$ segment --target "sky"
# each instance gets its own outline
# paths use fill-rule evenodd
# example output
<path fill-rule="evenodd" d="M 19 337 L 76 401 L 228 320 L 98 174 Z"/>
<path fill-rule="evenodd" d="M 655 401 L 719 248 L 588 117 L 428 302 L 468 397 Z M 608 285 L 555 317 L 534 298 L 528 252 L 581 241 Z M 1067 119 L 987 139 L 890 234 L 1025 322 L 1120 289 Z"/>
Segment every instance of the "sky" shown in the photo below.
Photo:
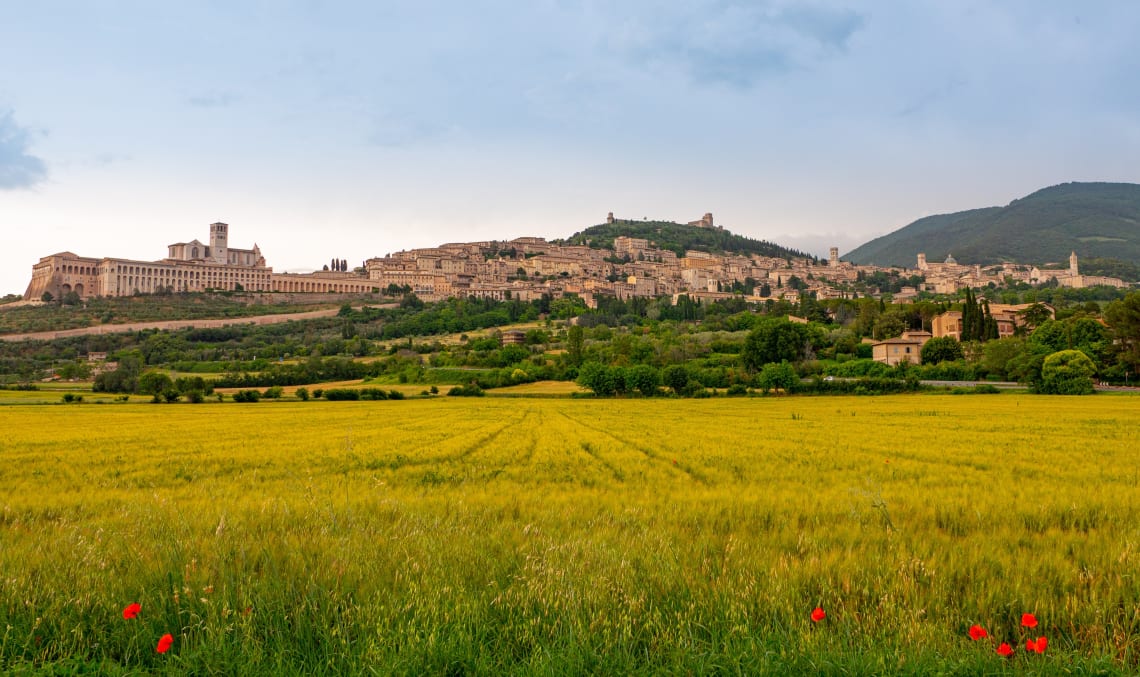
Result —
<path fill-rule="evenodd" d="M 316 270 L 335 256 L 354 264 L 401 249 L 528 235 L 564 237 L 614 216 L 689 221 L 707 212 L 734 232 L 819 254 L 836 245 L 842 252 L 927 215 L 1004 204 L 1040 188 L 1070 181 L 1140 181 L 1140 3 L 1133 0 L 875 1 L 692 0 L 350 1 L 292 0 L 0 2 L 0 294 L 23 292 L 39 257 L 66 250 L 85 256 L 160 260 L 174 241 L 208 240 L 210 222 L 227 222 L 233 248 L 259 246 L 275 271 Z"/>

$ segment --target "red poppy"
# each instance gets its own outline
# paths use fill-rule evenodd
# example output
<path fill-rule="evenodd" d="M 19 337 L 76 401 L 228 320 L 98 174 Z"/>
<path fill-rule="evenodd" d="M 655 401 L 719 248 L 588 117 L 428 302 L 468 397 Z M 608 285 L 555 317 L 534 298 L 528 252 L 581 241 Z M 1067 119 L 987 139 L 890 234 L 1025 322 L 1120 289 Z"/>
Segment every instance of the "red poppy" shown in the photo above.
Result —
<path fill-rule="evenodd" d="M 1007 643 L 1002 643 L 997 647 L 996 651 L 999 655 L 1003 657 L 1007 657 L 1011 656 L 1014 652 L 1011 646 Z"/>
<path fill-rule="evenodd" d="M 969 628 L 969 635 L 971 639 L 975 641 L 988 637 L 988 633 L 984 628 L 979 625 L 974 625 Z"/>
<path fill-rule="evenodd" d="M 821 608 L 817 606 L 812 612 L 810 617 L 812 621 L 817 623 L 825 619 L 826 615 L 825 611 Z"/>
<path fill-rule="evenodd" d="M 142 609 L 139 603 L 131 603 L 124 608 L 122 612 L 123 619 L 132 619 L 136 617 Z"/>
<path fill-rule="evenodd" d="M 171 634 L 167 633 L 160 638 L 156 647 L 156 652 L 161 653 L 167 652 L 173 643 L 173 638 Z"/>
<path fill-rule="evenodd" d="M 1025 627 L 1029 628 L 1033 628 L 1037 626 L 1038 622 L 1036 618 L 1033 614 L 1025 613 L 1027 614 L 1023 614 L 1021 624 Z"/>
<path fill-rule="evenodd" d="M 1037 653 L 1045 653 L 1047 648 L 1048 642 L 1047 638 L 1042 636 L 1037 638 L 1037 639 L 1033 644 L 1033 650 Z"/>

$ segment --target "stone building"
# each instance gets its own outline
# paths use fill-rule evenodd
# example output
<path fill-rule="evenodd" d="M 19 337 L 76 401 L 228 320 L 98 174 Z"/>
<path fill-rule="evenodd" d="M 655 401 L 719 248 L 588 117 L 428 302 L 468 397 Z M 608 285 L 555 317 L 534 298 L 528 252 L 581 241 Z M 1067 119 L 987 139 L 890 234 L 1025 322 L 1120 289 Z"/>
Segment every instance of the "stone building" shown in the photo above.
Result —
<path fill-rule="evenodd" d="M 930 332 L 920 331 L 907 331 L 897 338 L 892 338 L 877 342 L 872 345 L 873 360 L 892 366 L 905 362 L 920 364 L 922 346 L 932 337 Z"/>
<path fill-rule="evenodd" d="M 39 300 L 47 293 L 54 298 L 61 298 L 74 292 L 79 298 L 131 296 L 137 294 L 218 291 L 360 293 L 375 291 L 376 283 L 354 273 L 325 271 L 308 274 L 277 274 L 268 266 L 258 246 L 249 249 L 231 248 L 228 242 L 228 224 L 218 222 L 211 225 L 209 245 L 196 239 L 169 245 L 167 258 L 156 261 L 141 261 L 109 257 L 100 258 L 82 257 L 66 251 L 41 258 L 33 267 L 32 279 L 24 295 L 26 300 Z"/>
<path fill-rule="evenodd" d="M 169 292 L 197 292 L 209 290 L 230 290 L 269 291 L 272 287 L 272 270 L 268 268 L 257 246 L 249 250 L 228 248 L 228 224 L 214 222 L 211 227 L 210 245 L 197 240 L 169 245 L 167 258 L 157 261 L 141 261 L 109 257 L 99 258 L 80 257 L 70 252 L 63 252 L 45 257 L 33 266 L 32 279 L 24 295 L 25 299 L 40 299 L 46 292 L 58 299 L 73 292 L 82 299 L 99 296 L 123 296 Z"/>

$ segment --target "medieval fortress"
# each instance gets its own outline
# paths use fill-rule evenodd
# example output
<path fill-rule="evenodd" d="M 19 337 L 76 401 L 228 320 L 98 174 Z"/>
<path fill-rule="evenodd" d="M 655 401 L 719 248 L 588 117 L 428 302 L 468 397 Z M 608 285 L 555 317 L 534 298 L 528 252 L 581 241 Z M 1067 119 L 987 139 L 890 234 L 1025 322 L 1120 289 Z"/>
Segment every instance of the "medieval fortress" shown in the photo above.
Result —
<path fill-rule="evenodd" d="M 521 237 L 513 240 L 442 244 L 438 247 L 408 250 L 369 260 L 354 270 L 334 260 L 333 269 L 302 274 L 273 272 L 256 244 L 250 249 L 230 248 L 227 223 L 211 223 L 209 244 L 194 240 L 169 245 L 166 258 L 150 262 L 113 258 L 89 258 L 66 251 L 41 258 L 35 265 L 24 299 L 61 298 L 74 293 L 81 299 L 102 296 L 214 291 L 366 294 L 387 291 L 412 292 L 427 302 L 455 296 L 527 300 L 576 294 L 593 307 L 599 294 L 621 298 L 687 295 L 702 302 L 730 298 L 737 283 L 768 289 L 745 298 L 755 302 L 777 297 L 795 303 L 801 293 L 811 292 L 819 299 L 848 297 L 847 287 L 861 276 L 881 271 L 925 276 L 924 290 L 950 294 L 961 288 L 1001 284 L 1008 278 L 1033 283 L 1055 278 L 1062 286 L 1083 287 L 1095 285 L 1128 286 L 1119 279 L 1079 275 L 1075 252 L 1068 270 L 1046 270 L 1009 263 L 990 267 L 958 265 L 951 256 L 944 263 L 928 263 L 920 252 L 915 269 L 858 266 L 839 260 L 837 248 L 831 248 L 829 259 L 820 266 L 811 258 L 791 259 L 686 251 L 684 258 L 641 238 L 616 237 L 612 250 L 552 243 L 538 237 Z M 893 297 L 899 302 L 916 297 L 920 289 L 906 286 Z M 709 212 L 689 226 L 717 229 Z M 606 222 L 614 223 L 612 212 Z"/>

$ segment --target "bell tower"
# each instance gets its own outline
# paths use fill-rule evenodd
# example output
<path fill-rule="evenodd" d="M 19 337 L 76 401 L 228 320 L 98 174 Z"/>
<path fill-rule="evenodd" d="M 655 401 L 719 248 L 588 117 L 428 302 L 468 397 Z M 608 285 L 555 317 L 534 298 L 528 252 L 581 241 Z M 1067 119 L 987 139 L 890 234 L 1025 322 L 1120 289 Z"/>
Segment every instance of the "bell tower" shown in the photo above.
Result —
<path fill-rule="evenodd" d="M 214 262 L 224 264 L 228 262 L 228 224 L 217 222 L 210 225 L 210 236 L 211 258 Z"/>
<path fill-rule="evenodd" d="M 1078 268 L 1078 258 L 1074 250 L 1069 257 L 1069 263 L 1070 273 L 1073 277 L 1079 275 Z"/>

